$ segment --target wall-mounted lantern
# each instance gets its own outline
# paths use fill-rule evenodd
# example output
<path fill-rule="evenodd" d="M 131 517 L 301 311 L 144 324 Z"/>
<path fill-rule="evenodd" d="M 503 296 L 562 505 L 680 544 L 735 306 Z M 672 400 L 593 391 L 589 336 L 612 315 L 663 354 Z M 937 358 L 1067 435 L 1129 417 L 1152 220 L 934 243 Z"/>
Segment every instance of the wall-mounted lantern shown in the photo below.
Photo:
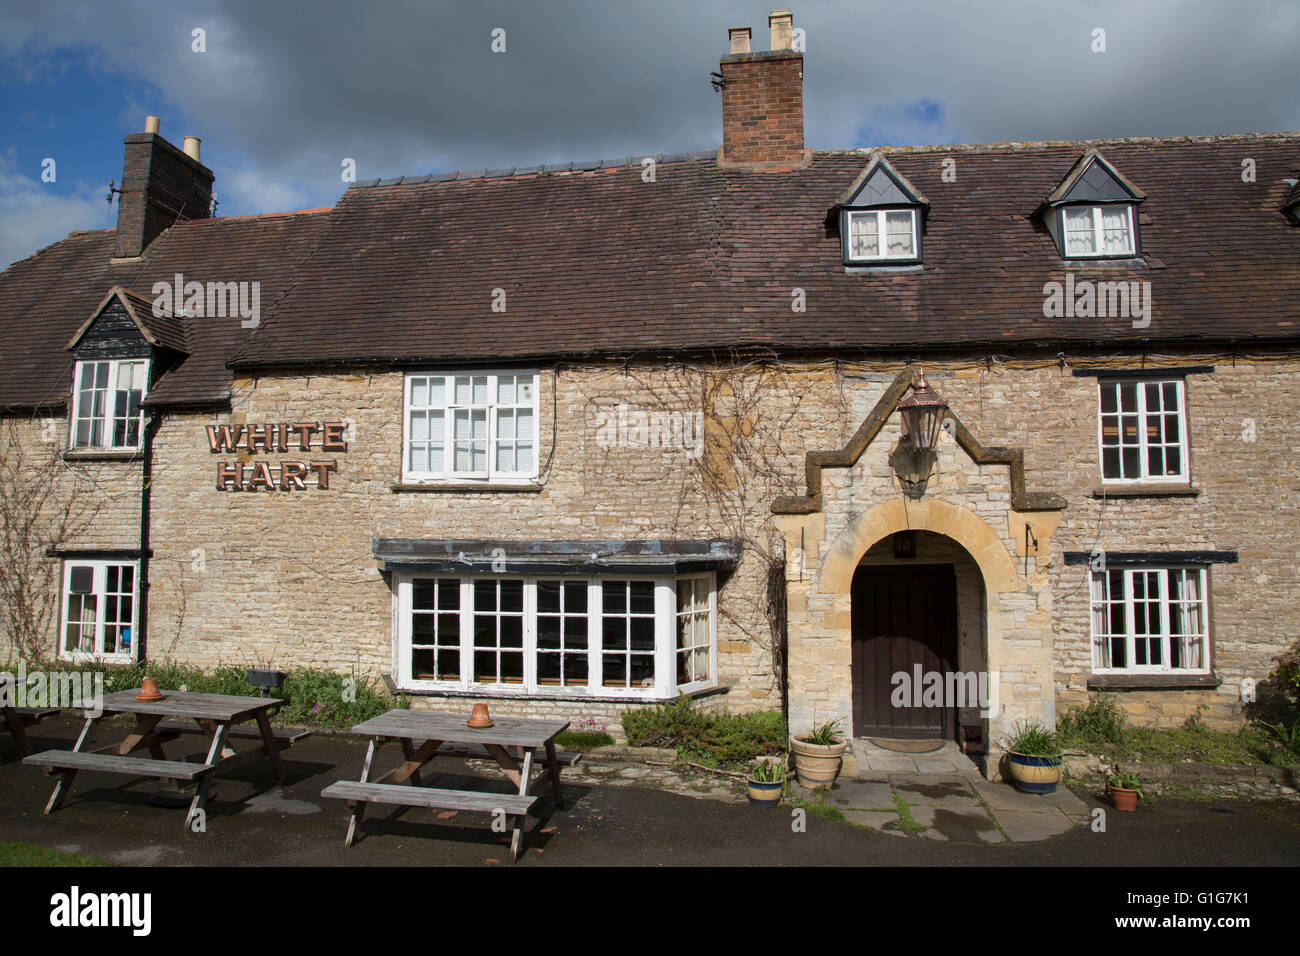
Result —
<path fill-rule="evenodd" d="M 928 386 L 922 369 L 911 393 L 897 405 L 903 420 L 905 436 L 909 438 L 913 449 L 919 451 L 931 450 L 937 447 L 938 438 L 948 407 L 947 403 Z"/>
<path fill-rule="evenodd" d="M 927 482 L 936 460 L 938 439 L 948 408 L 947 403 L 929 387 L 922 369 L 911 393 L 897 404 L 903 423 L 903 438 L 891 456 L 891 463 L 908 496 L 914 498 L 923 496 Z"/>

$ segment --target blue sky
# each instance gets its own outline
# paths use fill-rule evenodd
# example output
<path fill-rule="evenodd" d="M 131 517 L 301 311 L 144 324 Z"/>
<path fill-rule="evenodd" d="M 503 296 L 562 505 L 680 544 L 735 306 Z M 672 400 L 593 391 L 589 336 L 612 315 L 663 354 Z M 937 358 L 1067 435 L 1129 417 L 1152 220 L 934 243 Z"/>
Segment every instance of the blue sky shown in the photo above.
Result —
<path fill-rule="evenodd" d="M 482 0 L 478 2 L 247 0 L 22 3 L 0 0 L 0 266 L 78 230 L 111 227 L 117 213 L 103 200 L 110 180 L 121 180 L 122 136 L 142 130 L 146 114 L 160 115 L 164 137 L 179 145 L 187 134 L 203 139 L 203 162 L 215 171 L 221 216 L 331 205 L 343 191 L 341 160 L 355 158 L 360 178 L 715 149 L 721 140 L 720 103 L 707 78 L 727 49 L 728 26 L 752 25 L 755 49 L 767 49 L 767 6 L 752 2 L 617 4 L 594 0 Z M 827 0 L 793 5 L 795 27 L 805 30 L 805 126 L 808 145 L 825 148 L 1273 131 L 1300 129 L 1300 100 L 1294 95 L 1300 2 L 1259 0 L 1243 7 L 1211 0 L 1056 2 L 1048 0 L 913 0 L 907 4 Z M 41 182 L 42 160 L 55 159 L 57 181 Z M 506 52 L 491 52 L 491 33 L 506 30 Z M 1097 28 L 1107 31 L 1104 54 L 1092 49 Z M 194 29 L 205 30 L 205 51 L 193 50 Z"/>

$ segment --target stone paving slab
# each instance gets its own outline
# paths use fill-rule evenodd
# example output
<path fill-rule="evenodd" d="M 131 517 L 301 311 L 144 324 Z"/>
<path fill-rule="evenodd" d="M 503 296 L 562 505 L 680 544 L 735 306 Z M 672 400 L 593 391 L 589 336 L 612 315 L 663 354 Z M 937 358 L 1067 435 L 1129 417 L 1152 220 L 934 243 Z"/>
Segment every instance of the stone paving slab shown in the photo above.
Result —
<path fill-rule="evenodd" d="M 1019 811 L 995 812 L 998 821 L 1012 842 L 1032 842 L 1042 840 L 1065 833 L 1075 826 L 1074 822 L 1059 810 L 1053 807 L 1045 811 Z"/>
<path fill-rule="evenodd" d="M 1059 812 L 1051 800 L 1052 795 L 1023 793 L 1007 783 L 995 783 L 981 779 L 970 781 L 976 792 L 983 798 L 996 816 L 1000 811 L 1021 810 L 1030 812 L 1052 810 Z"/>
<path fill-rule="evenodd" d="M 956 809 L 940 806 L 928 806 L 912 807 L 910 811 L 913 819 L 927 829 L 918 836 L 928 839 L 943 841 L 997 843 L 1007 841 L 1000 829 L 981 807 L 969 805 L 966 809 Z"/>
<path fill-rule="evenodd" d="M 833 789 L 830 802 L 838 807 L 859 810 L 878 810 L 892 807 L 894 803 L 893 791 L 887 781 L 875 782 L 847 780 L 837 783 Z"/>
<path fill-rule="evenodd" d="M 977 807 L 977 796 L 970 783 L 961 775 L 911 775 L 895 774 L 890 777 L 890 785 L 911 806 L 942 806 L 954 808 Z"/>
<path fill-rule="evenodd" d="M 849 809 L 842 811 L 845 818 L 849 823 L 867 827 L 876 831 L 898 836 L 906 836 L 906 832 L 898 828 L 899 818 L 896 812 L 866 811 Z"/>
<path fill-rule="evenodd" d="M 1082 822 L 1091 818 L 1091 809 L 1079 797 L 1066 787 L 1060 786 L 1054 794 L 1049 795 L 1059 809 L 1076 822 Z"/>

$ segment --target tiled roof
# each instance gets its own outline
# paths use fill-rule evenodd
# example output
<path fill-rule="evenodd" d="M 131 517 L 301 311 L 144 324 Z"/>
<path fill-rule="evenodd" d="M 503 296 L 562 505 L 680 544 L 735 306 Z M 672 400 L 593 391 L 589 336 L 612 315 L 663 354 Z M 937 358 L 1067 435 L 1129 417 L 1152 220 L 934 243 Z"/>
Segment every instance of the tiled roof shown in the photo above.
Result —
<path fill-rule="evenodd" d="M 461 179 L 349 190 L 336 208 L 337 225 L 292 292 L 233 361 L 246 367 L 337 361 L 491 361 L 614 353 L 743 348 L 786 350 L 916 350 L 956 346 L 985 349 L 1017 344 L 1133 346 L 1152 341 L 1205 343 L 1300 338 L 1300 230 L 1277 210 L 1288 187 L 1284 177 L 1300 163 L 1300 137 L 1288 135 L 883 150 L 892 165 L 930 199 L 922 268 L 846 269 L 824 215 L 867 164 L 865 152 L 817 153 L 809 167 L 772 174 L 720 169 L 712 157 L 660 163 L 650 184 L 632 167 L 617 166 L 564 175 Z M 1063 264 L 1036 210 L 1093 146 L 1147 197 L 1141 208 L 1142 261 Z M 1087 320 L 1044 317 L 1044 285 L 1069 271 L 1078 279 L 1150 281 L 1153 317 L 1148 328 L 1134 328 L 1132 317 Z M 1242 182 L 1242 158 L 1255 159 L 1259 182 Z M 796 289 L 804 290 L 806 312 L 791 309 Z M 505 312 L 491 310 L 497 288 L 505 291 Z M 946 159 L 953 159 L 954 183 L 942 179 Z"/>
<path fill-rule="evenodd" d="M 1300 340 L 1300 227 L 1280 210 L 1300 162 L 1300 133 L 1245 136 L 882 149 L 890 164 L 930 200 L 921 266 L 845 269 L 827 212 L 864 169 L 870 151 L 817 152 L 806 168 L 764 173 L 720 168 L 713 153 L 657 157 L 650 183 L 639 158 L 411 177 L 354 185 L 329 212 L 181 223 L 168 230 L 139 260 L 109 264 L 113 232 L 78 233 L 0 274 L 0 405 L 28 405 L 67 392 L 69 357 L 61 347 L 113 284 L 143 291 L 181 271 L 187 280 L 261 282 L 261 324 L 246 330 L 237 318 L 185 320 L 191 355 L 160 382 L 149 398 L 157 403 L 212 402 L 229 394 L 232 369 L 336 363 L 520 362 L 551 358 L 740 349 L 853 354 L 959 348 L 985 352 L 1019 346 L 1144 348 L 1151 343 L 1198 345 Z M 1092 147 L 1148 197 L 1139 208 L 1143 260 L 1063 263 L 1036 210 Z M 1150 282 L 1153 315 L 1148 328 L 1134 328 L 1131 319 L 1046 318 L 1044 285 L 1070 273 L 1078 280 Z M 1258 182 L 1242 182 L 1242 159 L 1254 159 Z M 802 290 L 807 311 L 794 311 L 795 291 Z"/>
<path fill-rule="evenodd" d="M 333 213 L 329 211 L 194 221 L 173 225 L 137 259 L 112 261 L 114 230 L 77 232 L 0 273 L 0 406 L 62 405 L 68 397 L 73 359 L 64 347 L 114 285 L 132 289 L 141 297 L 137 314 L 161 340 L 182 328 L 189 356 L 159 381 L 147 401 L 186 404 L 224 401 L 231 392 L 231 373 L 225 364 L 251 334 L 238 317 L 173 320 L 172 332 L 164 331 L 152 314 L 151 299 L 143 297 L 158 282 L 174 283 L 177 272 L 188 281 L 259 281 L 263 316 L 297 278 L 297 269 L 308 256 Z"/>

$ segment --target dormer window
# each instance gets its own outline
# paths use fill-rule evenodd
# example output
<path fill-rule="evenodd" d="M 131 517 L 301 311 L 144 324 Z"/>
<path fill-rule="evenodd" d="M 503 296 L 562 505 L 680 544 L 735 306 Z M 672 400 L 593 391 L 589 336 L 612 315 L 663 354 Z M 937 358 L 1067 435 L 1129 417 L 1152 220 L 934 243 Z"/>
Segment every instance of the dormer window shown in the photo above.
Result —
<path fill-rule="evenodd" d="M 1135 230 L 1133 224 L 1133 207 L 1129 205 L 1063 206 L 1060 211 L 1062 232 L 1065 238 L 1065 257 L 1070 258 L 1130 256 L 1136 255 Z"/>
<path fill-rule="evenodd" d="M 917 263 L 921 260 L 921 227 L 926 201 L 880 154 L 874 154 L 863 171 L 830 211 L 828 221 L 838 215 L 844 265 L 893 265 Z"/>
<path fill-rule="evenodd" d="M 850 211 L 846 213 L 849 225 L 849 258 L 854 261 L 893 260 L 913 261 L 917 259 L 917 246 L 916 231 L 917 217 L 915 209 Z"/>
<path fill-rule="evenodd" d="M 148 360 L 78 361 L 76 373 L 77 384 L 74 399 L 74 421 L 72 431 L 72 447 L 78 449 L 135 449 L 139 448 L 142 422 L 141 403 L 146 391 L 148 376 Z"/>
<path fill-rule="evenodd" d="M 1062 258 L 1067 260 L 1076 259 L 1130 258 L 1140 255 L 1137 207 L 1145 198 L 1145 194 L 1121 174 L 1095 150 L 1090 150 L 1078 160 L 1055 190 L 1040 205 L 1038 214 L 1042 216 Z"/>

